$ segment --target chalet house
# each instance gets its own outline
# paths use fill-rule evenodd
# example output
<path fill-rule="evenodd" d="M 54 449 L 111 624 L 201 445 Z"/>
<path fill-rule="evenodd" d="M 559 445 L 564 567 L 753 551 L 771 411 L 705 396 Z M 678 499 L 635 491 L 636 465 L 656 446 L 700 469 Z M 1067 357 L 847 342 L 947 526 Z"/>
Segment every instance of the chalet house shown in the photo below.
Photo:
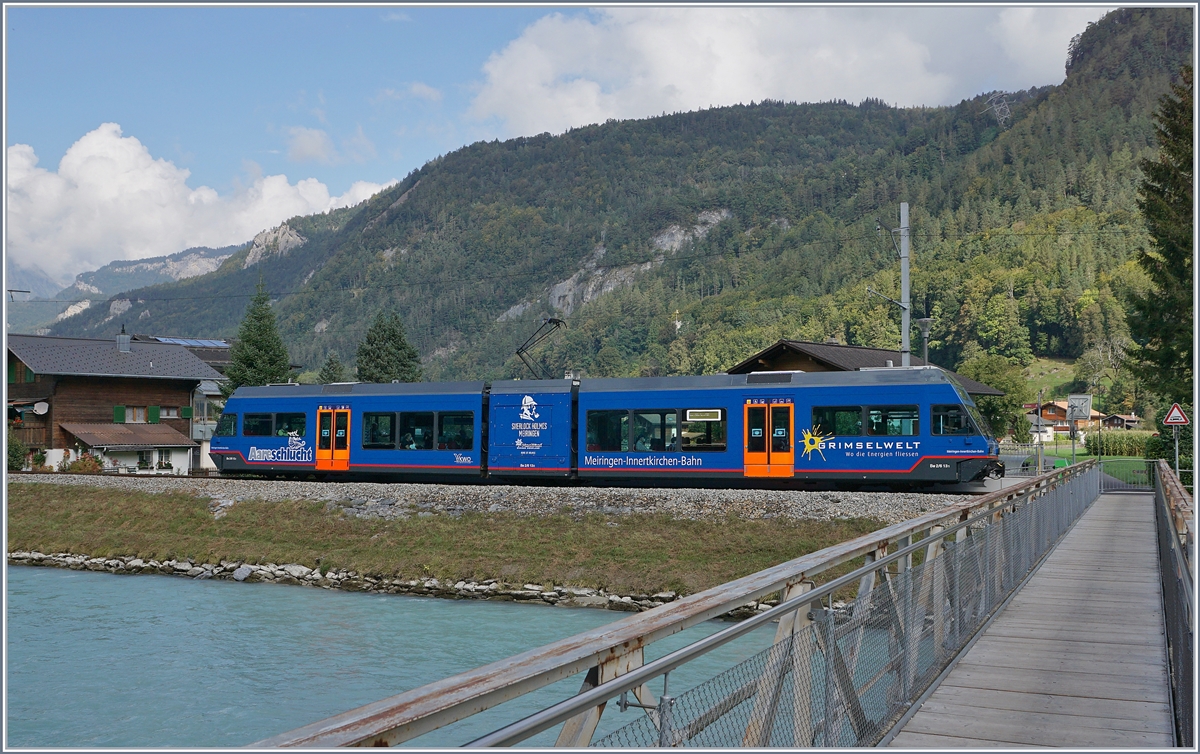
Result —
<path fill-rule="evenodd" d="M 1055 437 L 1054 426 L 1053 422 L 1043 418 L 1036 413 L 1026 414 L 1026 418 L 1030 424 L 1030 432 L 1033 443 L 1050 443 L 1054 441 Z"/>
<path fill-rule="evenodd" d="M 1127 415 L 1117 414 L 1111 414 L 1103 418 L 1103 425 L 1105 429 L 1125 429 L 1129 430 L 1138 429 L 1142 423 L 1142 419 L 1134 414 Z"/>
<path fill-rule="evenodd" d="M 1050 401 L 1042 404 L 1039 411 L 1040 416 L 1052 424 L 1055 432 L 1064 433 L 1069 433 L 1072 424 L 1067 419 L 1068 402 L 1064 401 Z M 1093 409 L 1090 413 L 1089 421 L 1075 420 L 1076 428 L 1081 430 L 1093 427 L 1105 416 L 1100 412 Z"/>
<path fill-rule="evenodd" d="M 65 457 L 76 457 L 81 449 L 88 449 L 110 468 L 150 472 L 188 473 L 197 444 L 191 439 L 195 391 L 203 381 L 220 381 L 223 377 L 186 349 L 178 344 L 138 342 L 123 334 L 112 340 L 51 337 L 9 334 L 7 340 L 8 379 L 7 396 L 10 417 L 15 411 L 19 435 L 29 448 L 45 452 L 47 465 L 55 466 Z"/>
<path fill-rule="evenodd" d="M 853 371 L 864 368 L 877 368 L 901 365 L 902 360 L 900 351 L 855 346 L 843 345 L 834 340 L 821 343 L 787 340 L 781 340 L 726 371 L 730 374 L 745 374 L 757 371 L 784 371 L 797 370 L 807 372 L 834 371 Z M 1003 392 L 984 384 L 958 374 L 944 370 L 953 376 L 972 397 L 1003 396 Z M 926 362 L 914 354 L 910 359 L 911 366 L 926 366 Z"/>

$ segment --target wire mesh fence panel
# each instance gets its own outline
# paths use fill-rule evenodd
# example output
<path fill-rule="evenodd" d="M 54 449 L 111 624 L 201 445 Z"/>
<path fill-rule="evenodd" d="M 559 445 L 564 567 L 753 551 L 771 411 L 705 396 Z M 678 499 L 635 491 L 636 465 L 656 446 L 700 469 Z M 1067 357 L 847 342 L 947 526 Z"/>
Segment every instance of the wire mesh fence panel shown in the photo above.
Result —
<path fill-rule="evenodd" d="M 1142 492 L 1153 491 L 1154 485 L 1153 461 L 1140 459 L 1116 459 L 1100 461 L 1101 475 L 1101 487 L 1103 492 L 1110 492 L 1131 491 Z"/>
<path fill-rule="evenodd" d="M 603 747 L 687 746 L 694 747 L 858 747 L 875 745 L 922 694 L 1099 493 L 1098 473 L 1090 472 L 1073 485 L 1062 485 L 1035 499 L 984 519 L 944 540 L 931 539 L 922 562 L 908 567 L 909 556 L 878 570 L 874 587 L 847 603 L 814 602 L 798 609 L 797 631 L 785 633 L 776 644 L 723 673 L 679 695 L 670 703 L 669 726 L 660 725 L 661 706 L 592 744 Z"/>

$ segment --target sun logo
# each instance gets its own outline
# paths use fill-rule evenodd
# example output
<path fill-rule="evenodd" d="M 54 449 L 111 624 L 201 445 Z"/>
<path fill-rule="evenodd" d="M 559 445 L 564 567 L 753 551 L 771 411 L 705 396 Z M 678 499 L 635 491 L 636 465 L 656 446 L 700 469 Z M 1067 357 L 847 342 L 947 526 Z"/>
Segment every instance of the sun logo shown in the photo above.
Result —
<path fill-rule="evenodd" d="M 803 434 L 802 438 L 804 445 L 802 453 L 806 459 L 810 459 L 813 451 L 815 451 L 821 456 L 822 460 L 826 460 L 821 449 L 824 441 L 831 438 L 833 435 L 825 436 L 821 435 L 819 431 L 819 427 L 816 427 L 816 433 L 807 429 L 803 430 Z"/>

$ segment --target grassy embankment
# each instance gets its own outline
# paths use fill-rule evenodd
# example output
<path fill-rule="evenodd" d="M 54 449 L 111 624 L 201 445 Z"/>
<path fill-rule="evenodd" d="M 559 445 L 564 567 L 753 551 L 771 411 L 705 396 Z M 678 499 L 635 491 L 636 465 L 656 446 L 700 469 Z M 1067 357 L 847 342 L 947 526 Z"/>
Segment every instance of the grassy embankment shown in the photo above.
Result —
<path fill-rule="evenodd" d="M 245 502 L 232 506 L 225 517 L 215 520 L 204 499 L 185 495 L 147 494 L 99 488 L 16 483 L 8 486 L 8 551 L 27 550 L 164 559 L 187 557 L 199 562 L 297 563 L 324 571 L 333 568 L 410 578 L 483 579 L 593 587 L 624 593 L 651 593 L 663 590 L 694 593 L 881 528 L 885 523 L 872 519 L 851 519 L 833 522 L 729 519 L 715 521 L 674 520 L 661 515 L 520 517 L 507 514 L 468 514 L 458 518 L 443 515 L 394 521 L 357 519 L 326 511 L 322 503 L 309 501 L 278 503 Z"/>
<path fill-rule="evenodd" d="M 1074 381 L 1074 360 L 1063 358 L 1039 358 L 1025 368 L 1025 375 L 1029 383 L 1029 389 L 1030 401 L 1036 401 L 1039 390 L 1044 389 L 1043 400 L 1047 401 L 1056 400 L 1065 400 Z"/>

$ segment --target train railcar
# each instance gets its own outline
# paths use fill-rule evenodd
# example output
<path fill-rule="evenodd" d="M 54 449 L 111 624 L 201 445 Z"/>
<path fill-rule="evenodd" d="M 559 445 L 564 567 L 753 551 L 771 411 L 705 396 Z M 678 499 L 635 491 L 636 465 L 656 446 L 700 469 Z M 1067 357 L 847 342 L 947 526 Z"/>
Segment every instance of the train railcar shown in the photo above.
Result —
<path fill-rule="evenodd" d="M 512 482 L 562 480 L 596 484 L 755 486 L 821 486 L 831 484 L 918 484 L 966 482 L 1003 474 L 996 441 L 968 395 L 942 370 L 930 367 L 811 373 L 780 372 L 690 377 L 400 384 L 380 385 L 275 386 L 239 389 L 228 402 L 211 445 L 212 456 L 222 472 L 374 476 L 418 480 L 479 478 Z"/>
<path fill-rule="evenodd" d="M 398 476 L 416 481 L 480 476 L 484 466 L 483 421 L 480 400 L 486 384 L 482 382 L 453 383 L 289 385 L 239 388 L 228 400 L 210 444 L 210 455 L 223 473 L 286 473 L 334 477 L 345 474 Z"/>

